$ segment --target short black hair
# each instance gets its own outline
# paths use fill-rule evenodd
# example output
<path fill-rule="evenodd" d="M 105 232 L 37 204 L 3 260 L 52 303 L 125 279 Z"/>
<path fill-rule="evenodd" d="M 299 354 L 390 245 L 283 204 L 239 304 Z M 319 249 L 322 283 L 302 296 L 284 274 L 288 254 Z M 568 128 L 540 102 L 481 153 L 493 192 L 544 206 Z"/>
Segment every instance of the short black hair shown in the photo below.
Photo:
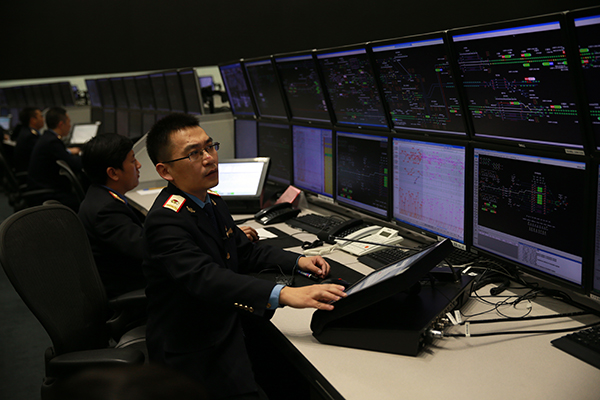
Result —
<path fill-rule="evenodd" d="M 46 114 L 46 124 L 49 129 L 55 129 L 58 125 L 60 121 L 65 121 L 67 117 L 66 115 L 67 111 L 61 107 L 54 107 L 50 108 Z"/>
<path fill-rule="evenodd" d="M 36 111 L 40 110 L 41 111 L 39 108 L 31 107 L 27 107 L 22 109 L 19 113 L 19 121 L 22 126 L 28 127 L 31 119 L 32 118 L 36 117 L 35 116 Z"/>
<path fill-rule="evenodd" d="M 154 165 L 166 161 L 166 158 L 170 156 L 170 135 L 174 132 L 188 128 L 200 126 L 197 118 L 193 115 L 180 113 L 176 113 L 167 116 L 161 119 L 152 127 L 148 133 L 146 141 L 146 148 L 149 156 Z"/>
<path fill-rule="evenodd" d="M 82 153 L 82 163 L 84 171 L 92 183 L 104 185 L 107 181 L 108 176 L 106 172 L 107 168 L 112 167 L 118 169 L 122 169 L 123 163 L 134 146 L 132 140 L 124 136 L 114 133 L 106 133 L 95 136 L 83 146 Z"/>

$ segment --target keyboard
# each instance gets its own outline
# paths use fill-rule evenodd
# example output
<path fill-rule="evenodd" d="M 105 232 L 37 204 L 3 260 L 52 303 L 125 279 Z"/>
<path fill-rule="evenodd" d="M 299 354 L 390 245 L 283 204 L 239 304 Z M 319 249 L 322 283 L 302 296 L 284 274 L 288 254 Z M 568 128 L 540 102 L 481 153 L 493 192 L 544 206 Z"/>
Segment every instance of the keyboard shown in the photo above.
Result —
<path fill-rule="evenodd" d="M 333 219 L 333 218 L 316 214 L 306 214 L 304 215 L 300 215 L 294 218 L 287 220 L 286 223 L 292 227 L 304 230 L 311 233 L 316 234 L 324 230 L 328 230 L 343 223 L 345 220 L 337 219 Z"/>
<path fill-rule="evenodd" d="M 600 368 L 600 325 L 596 325 L 573 333 L 568 334 L 552 341 L 551 342 L 554 346 L 573 356 L 598 368 Z"/>
<path fill-rule="evenodd" d="M 408 249 L 396 247 L 397 248 L 386 248 L 358 257 L 358 261 L 372 268 L 377 269 L 395 262 L 397 262 L 405 258 L 418 252 L 419 250 Z M 467 263 L 475 261 L 480 256 L 457 248 L 454 248 L 451 254 L 446 257 L 447 261 L 454 266 L 467 264 Z"/>

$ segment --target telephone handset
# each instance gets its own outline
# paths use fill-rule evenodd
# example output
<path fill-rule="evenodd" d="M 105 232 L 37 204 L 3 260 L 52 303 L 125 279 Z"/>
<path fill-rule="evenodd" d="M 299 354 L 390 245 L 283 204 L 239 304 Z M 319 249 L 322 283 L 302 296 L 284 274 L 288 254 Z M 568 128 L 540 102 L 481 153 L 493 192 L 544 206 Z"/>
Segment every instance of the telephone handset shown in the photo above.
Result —
<path fill-rule="evenodd" d="M 300 213 L 300 209 L 294 209 L 291 203 L 287 202 L 281 202 L 283 203 L 278 203 L 259 211 L 255 214 L 254 219 L 258 222 L 264 225 L 279 223 L 295 217 Z"/>
<path fill-rule="evenodd" d="M 353 233 L 345 237 L 344 239 L 358 240 L 371 243 L 361 243 L 337 239 L 338 248 L 356 256 L 360 256 L 366 254 L 379 250 L 383 247 L 376 244 L 394 245 L 402 241 L 404 238 L 399 235 L 397 230 L 390 228 L 378 226 L 368 226 Z"/>

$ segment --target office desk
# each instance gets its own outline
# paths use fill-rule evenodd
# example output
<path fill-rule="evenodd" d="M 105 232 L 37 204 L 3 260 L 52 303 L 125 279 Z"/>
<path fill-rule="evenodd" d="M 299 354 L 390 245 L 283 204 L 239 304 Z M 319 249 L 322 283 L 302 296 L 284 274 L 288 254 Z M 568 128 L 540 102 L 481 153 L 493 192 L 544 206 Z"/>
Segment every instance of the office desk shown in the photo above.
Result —
<path fill-rule="evenodd" d="M 310 324 L 314 309 L 297 310 L 287 307 L 277 310 L 271 322 L 276 329 L 283 334 L 291 349 L 307 361 L 303 373 L 315 387 L 324 387 L 331 398 L 357 399 L 472 399 L 476 398 L 495 399 L 517 398 L 540 399 L 598 399 L 600 395 L 600 370 L 589 365 L 553 347 L 549 341 L 565 333 L 541 334 L 521 334 L 481 337 L 436 339 L 416 357 L 389 354 L 321 344 L 312 335 Z M 507 322 L 471 325 L 471 334 L 501 331 L 530 330 L 548 330 L 579 326 L 598 321 L 594 315 L 571 318 Z M 572 307 L 552 298 L 541 298 L 532 302 L 532 316 L 575 311 Z M 334 252 L 327 256 L 365 274 L 373 270 L 355 261 L 354 257 L 342 252 Z M 492 308 L 471 298 L 462 309 L 463 314 L 475 314 Z M 302 240 L 312 240 L 314 235 L 297 231 L 284 224 L 271 225 Z M 501 310 L 514 318 L 525 313 L 526 303 L 522 302 L 517 309 L 506 307 Z M 472 319 L 489 319 L 502 317 L 492 312 Z M 464 333 L 464 327 L 453 327 L 446 333 Z M 478 291 L 482 295 L 488 295 L 491 285 Z M 489 299 L 494 303 L 504 298 L 499 296 Z M 261 226 L 253 222 L 248 222 L 253 227 Z M 515 289 L 516 294 L 524 291 Z"/>

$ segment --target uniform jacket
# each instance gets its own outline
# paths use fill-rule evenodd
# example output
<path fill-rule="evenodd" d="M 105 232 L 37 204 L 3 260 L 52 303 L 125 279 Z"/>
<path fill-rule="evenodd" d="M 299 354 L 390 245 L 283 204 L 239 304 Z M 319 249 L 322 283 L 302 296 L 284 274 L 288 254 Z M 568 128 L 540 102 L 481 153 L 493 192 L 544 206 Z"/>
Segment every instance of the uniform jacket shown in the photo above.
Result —
<path fill-rule="evenodd" d="M 15 170 L 18 172 L 27 171 L 29 165 L 31 154 L 36 143 L 40 136 L 39 132 L 32 128 L 28 127 L 23 127 L 20 131 L 17 137 L 14 153 L 14 158 Z"/>
<path fill-rule="evenodd" d="M 211 195 L 217 220 L 218 232 L 212 225 L 205 211 L 173 185 L 169 184 L 160 194 L 148 214 L 145 223 L 145 237 L 148 255 L 144 262 L 144 270 L 148 283 L 146 291 L 149 302 L 147 332 L 147 345 L 151 360 L 165 363 L 201 381 L 215 398 L 244 393 L 257 390 L 244 342 L 240 314 L 262 316 L 270 313 L 267 309 L 270 294 L 275 283 L 245 275 L 243 273 L 281 266 L 289 274 L 299 255 L 267 246 L 255 246 L 234 223 L 223 200 L 215 195 Z"/>
<path fill-rule="evenodd" d="M 130 207 L 119 197 L 105 187 L 95 184 L 90 186 L 80 207 L 78 214 L 87 232 L 96 264 L 109 298 L 137 289 L 145 287 L 145 280 L 142 270 L 143 248 L 143 226 L 141 221 Z"/>

